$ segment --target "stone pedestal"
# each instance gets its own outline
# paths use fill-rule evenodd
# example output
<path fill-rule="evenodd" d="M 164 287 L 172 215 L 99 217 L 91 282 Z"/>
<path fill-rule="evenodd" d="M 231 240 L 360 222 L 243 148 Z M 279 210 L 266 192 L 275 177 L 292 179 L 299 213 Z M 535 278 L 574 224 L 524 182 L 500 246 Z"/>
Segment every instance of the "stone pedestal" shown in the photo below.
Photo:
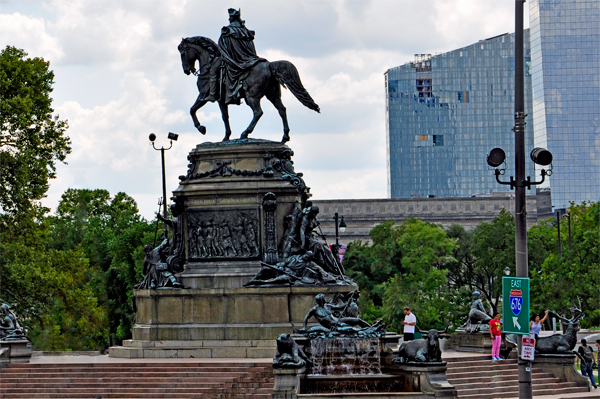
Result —
<path fill-rule="evenodd" d="M 436 363 L 424 363 L 411 362 L 393 366 L 388 369 L 388 374 L 405 376 L 406 384 L 412 392 L 420 392 L 423 398 L 457 398 L 457 390 L 447 381 L 446 374 L 447 367 L 446 362 Z"/>
<path fill-rule="evenodd" d="M 294 211 L 308 196 L 309 189 L 302 179 L 302 173 L 295 173 L 291 159 L 293 152 L 285 144 L 263 140 L 234 140 L 224 143 L 204 143 L 197 146 L 188 156 L 189 163 L 187 175 L 180 177 L 180 186 L 172 193 L 184 210 L 181 216 L 185 269 L 180 276 L 183 285 L 190 288 L 238 288 L 255 276 L 261 268 L 260 260 L 272 264 L 279 260 L 278 246 L 284 234 L 284 217 Z M 217 225 L 226 227 L 232 245 L 229 249 L 225 238 L 212 236 L 212 246 L 206 237 L 207 230 L 215 231 Z"/>
<path fill-rule="evenodd" d="M 492 343 L 489 332 L 480 332 L 470 333 L 458 331 L 452 335 L 450 347 L 457 351 L 484 353 L 491 353 Z"/>
<path fill-rule="evenodd" d="M 262 262 L 273 265 L 282 260 L 281 242 L 285 232 L 284 218 L 300 208 L 310 195 L 301 173 L 294 172 L 291 149 L 282 143 L 263 140 L 245 139 L 219 143 L 202 143 L 190 152 L 188 170 L 180 179 L 180 185 L 174 192 L 174 224 L 173 253 L 166 261 L 187 289 L 135 290 L 136 318 L 132 340 L 125 341 L 123 347 L 110 348 L 110 357 L 237 357 L 262 358 L 275 356 L 275 339 L 281 333 L 292 333 L 292 322 L 300 325 L 318 293 L 351 292 L 357 285 L 335 286 L 293 286 L 266 288 L 243 288 L 263 267 Z"/>
<path fill-rule="evenodd" d="M 0 341 L 0 368 L 8 367 L 9 363 L 29 363 L 32 353 L 32 343 L 25 339 L 23 340 L 18 340 Z"/>
<path fill-rule="evenodd" d="M 292 332 L 292 323 L 301 328 L 305 314 L 314 304 L 314 297 L 322 292 L 331 297 L 335 292 L 349 292 L 358 288 L 355 286 L 331 286 L 327 287 L 283 287 L 261 288 L 141 290 L 135 292 L 137 304 L 136 323 L 133 329 L 133 339 L 124 342 L 123 347 L 110 347 L 109 356 L 114 357 L 141 358 L 154 357 L 272 358 L 275 354 L 276 339 L 279 334 Z"/>
<path fill-rule="evenodd" d="M 301 390 L 301 385 L 306 373 L 306 368 L 301 368 L 299 369 L 273 369 L 274 377 L 274 387 L 272 395 L 272 399 L 296 399 Z"/>
<path fill-rule="evenodd" d="M 589 378 L 582 375 L 578 372 L 575 366 L 576 358 L 576 354 L 566 354 L 562 355 L 558 354 L 535 354 L 533 364 L 541 368 L 545 372 L 551 372 L 558 378 L 564 381 L 573 382 L 582 387 L 591 387 L 591 382 Z"/>

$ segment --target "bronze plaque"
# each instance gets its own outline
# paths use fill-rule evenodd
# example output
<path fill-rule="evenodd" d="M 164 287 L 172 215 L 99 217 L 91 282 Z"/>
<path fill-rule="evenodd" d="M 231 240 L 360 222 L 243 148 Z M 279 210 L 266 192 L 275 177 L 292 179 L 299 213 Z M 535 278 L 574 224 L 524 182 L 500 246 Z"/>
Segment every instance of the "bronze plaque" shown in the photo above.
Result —
<path fill-rule="evenodd" d="M 189 260 L 195 261 L 204 260 L 233 259 L 260 259 L 260 221 L 258 208 L 242 209 L 188 211 L 188 226 Z"/>

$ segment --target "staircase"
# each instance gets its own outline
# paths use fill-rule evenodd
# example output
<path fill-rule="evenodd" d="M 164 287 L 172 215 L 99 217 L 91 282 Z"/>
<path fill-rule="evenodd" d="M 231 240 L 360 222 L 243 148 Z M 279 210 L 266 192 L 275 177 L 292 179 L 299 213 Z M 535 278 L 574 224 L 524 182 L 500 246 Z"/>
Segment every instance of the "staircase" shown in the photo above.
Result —
<path fill-rule="evenodd" d="M 180 399 L 240 399 L 245 398 L 270 399 L 274 380 L 270 363 L 107 363 L 105 364 L 11 364 L 9 368 L 0 370 L 0 398 L 5 399 L 72 398 L 83 399 L 88 398 L 97 399 L 120 398 L 143 399 L 159 398 Z"/>
<path fill-rule="evenodd" d="M 519 396 L 518 387 L 518 367 L 516 359 L 512 359 L 492 362 L 490 356 L 476 356 L 447 359 L 447 370 L 446 374 L 448 382 L 456 388 L 459 399 L 481 399 L 504 398 L 515 398 Z M 573 382 L 562 381 L 551 373 L 543 372 L 540 368 L 533 366 L 532 371 L 532 388 L 534 397 L 545 395 L 562 395 L 579 393 L 578 398 L 598 398 L 598 392 L 588 392 L 588 388 L 579 386 Z"/>
<path fill-rule="evenodd" d="M 41 364 L 11 364 L 9 368 L 0 370 L 0 399 L 34 399 L 49 398 L 106 399 L 113 398 L 146 399 L 160 398 L 177 399 L 240 399 L 245 398 L 270 399 L 274 381 L 271 363 L 210 363 L 206 362 L 158 363 L 141 363 Z M 459 399 L 518 398 L 518 372 L 516 359 L 493 363 L 487 356 L 473 356 L 447 359 L 447 378 L 450 384 L 456 387 Z M 598 393 L 559 379 L 534 366 L 532 370 L 533 396 L 550 395 L 571 395 L 576 394 L 577 398 L 599 398 Z"/>

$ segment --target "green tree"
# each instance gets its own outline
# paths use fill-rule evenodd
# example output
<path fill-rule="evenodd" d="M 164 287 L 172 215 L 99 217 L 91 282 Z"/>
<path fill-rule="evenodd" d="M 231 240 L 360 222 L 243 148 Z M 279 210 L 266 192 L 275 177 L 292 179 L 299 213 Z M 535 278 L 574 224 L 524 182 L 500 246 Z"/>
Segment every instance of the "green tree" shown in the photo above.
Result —
<path fill-rule="evenodd" d="M 359 305 L 364 319 L 372 322 L 376 318 L 383 317 L 389 328 L 401 331 L 401 322 L 404 316 L 402 310 L 407 304 L 416 311 L 420 326 L 433 327 L 441 327 L 450 321 L 450 310 L 453 300 L 448 289 L 445 267 L 446 263 L 453 260 L 451 254 L 456 245 L 455 241 L 447 237 L 445 231 L 435 224 L 425 223 L 418 219 L 409 219 L 397 225 L 393 220 L 389 220 L 373 228 L 370 234 L 372 245 L 356 242 L 351 243 L 344 258 L 344 265 L 348 275 L 356 281 L 362 291 Z"/>
<path fill-rule="evenodd" d="M 458 224 L 453 224 L 446 229 L 448 237 L 456 241 L 457 245 L 453 251 L 453 256 L 454 260 L 447 263 L 448 274 L 447 276 L 451 287 L 457 290 L 464 289 L 470 291 L 474 290 L 473 282 L 474 280 L 474 257 L 471 250 L 473 233 L 465 231 L 464 227 Z"/>
<path fill-rule="evenodd" d="M 579 299 L 586 316 L 581 322 L 582 327 L 600 326 L 600 297 L 597 290 L 600 285 L 600 202 L 576 205 L 571 204 L 569 211 L 571 215 L 572 250 L 568 249 L 568 234 L 561 234 L 562 248 L 562 257 L 557 253 L 557 243 L 558 235 L 555 221 L 548 221 L 541 226 L 530 232 L 537 245 L 542 246 L 545 257 L 542 263 L 536 262 L 535 266 L 530 270 L 532 291 L 532 307 L 537 310 L 551 309 L 569 314 L 568 309 L 573 305 L 579 306 Z M 567 220 L 561 219 L 561 231 L 568 231 Z"/>
<path fill-rule="evenodd" d="M 441 328 L 450 323 L 451 304 L 448 286 L 446 264 L 453 259 L 451 255 L 457 244 L 453 239 L 447 237 L 446 233 L 441 227 L 431 223 L 426 223 L 418 219 L 408 219 L 397 227 L 398 233 L 397 243 L 401 254 L 401 271 L 385 283 L 383 307 L 386 324 L 396 330 L 400 331 L 404 305 L 410 306 L 418 318 L 418 326 L 425 328 Z"/>
<path fill-rule="evenodd" d="M 502 208 L 499 215 L 490 222 L 482 222 L 475 229 L 473 233 L 471 250 L 475 260 L 473 264 L 473 286 L 479 290 L 492 308 L 492 312 L 498 311 L 502 289 L 502 278 L 505 267 L 510 267 L 514 276 L 515 270 L 515 220 L 511 213 Z"/>
<path fill-rule="evenodd" d="M 402 271 L 401 255 L 397 240 L 399 231 L 394 221 L 390 219 L 374 227 L 369 234 L 373 244 L 356 241 L 349 244 L 344 257 L 344 265 L 347 275 L 357 282 L 361 290 L 361 300 L 365 302 L 365 306 L 381 307 L 383 300 L 383 284 L 393 276 Z M 375 318 L 382 313 L 371 309 Z"/>
<path fill-rule="evenodd" d="M 142 249 L 144 243 L 152 242 L 152 226 L 139 216 L 137 205 L 131 197 L 124 193 L 118 193 L 112 198 L 107 190 L 69 189 L 63 195 L 58 207 L 56 216 L 52 217 L 53 235 L 52 247 L 64 250 L 71 250 L 79 248 L 84 252 L 90 263 L 98 273 L 90 277 L 95 283 L 95 292 L 101 303 L 108 310 L 109 332 L 117 343 L 129 337 L 133 322 L 133 286 L 141 277 L 141 267 L 144 257 Z"/>
<path fill-rule="evenodd" d="M 15 224 L 20 224 L 20 230 L 31 225 L 26 219 L 38 218 L 46 211 L 34 202 L 43 198 L 49 186 L 49 179 L 55 177 L 55 165 L 57 161 L 64 162 L 67 154 L 71 152 L 70 141 L 65 132 L 68 127 L 67 122 L 59 119 L 58 115 L 53 115 L 51 92 L 55 74 L 49 69 L 49 63 L 40 58 L 27 58 L 27 52 L 8 45 L 0 54 L 0 162 L 2 169 L 0 176 L 0 207 L 2 211 L 1 228 L 5 233 L 12 234 Z"/>
<path fill-rule="evenodd" d="M 44 219 L 35 228 L 2 243 L 2 300 L 17 304 L 16 308 L 23 324 L 27 326 L 36 348 L 52 350 L 57 349 L 98 349 L 105 346 L 108 331 L 106 313 L 99 304 L 89 277 L 94 271 L 85 255 L 80 249 L 58 250 L 49 248 L 50 232 L 48 221 Z"/>

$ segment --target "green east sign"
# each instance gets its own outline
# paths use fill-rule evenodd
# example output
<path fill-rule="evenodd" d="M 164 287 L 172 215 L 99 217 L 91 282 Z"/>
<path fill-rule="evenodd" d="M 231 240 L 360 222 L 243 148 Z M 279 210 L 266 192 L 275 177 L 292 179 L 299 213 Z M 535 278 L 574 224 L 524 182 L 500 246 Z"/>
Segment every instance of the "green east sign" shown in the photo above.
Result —
<path fill-rule="evenodd" d="M 521 277 L 503 277 L 502 283 L 503 291 L 503 319 L 502 332 L 525 335 L 529 334 L 530 291 L 529 290 L 529 278 Z"/>

